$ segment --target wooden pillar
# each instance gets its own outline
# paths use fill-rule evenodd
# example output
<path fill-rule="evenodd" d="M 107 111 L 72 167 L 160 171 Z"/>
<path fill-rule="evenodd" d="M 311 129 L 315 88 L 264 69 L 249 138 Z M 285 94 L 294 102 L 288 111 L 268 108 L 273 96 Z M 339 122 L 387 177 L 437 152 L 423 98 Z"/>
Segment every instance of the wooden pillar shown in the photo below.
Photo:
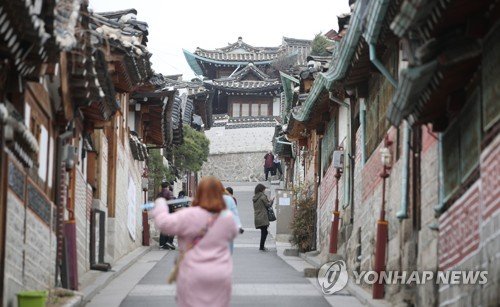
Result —
<path fill-rule="evenodd" d="M 7 155 L 5 151 L 4 132 L 4 127 L 0 125 L 0 192 L 0 256 L 0 276 L 3 276 L 0 279 L 0 298 L 4 299 L 3 298 L 4 282 L 4 271 L 5 247 L 6 219 L 7 203 L 6 198 L 7 200 L 8 176 L 8 172 Z"/>
<path fill-rule="evenodd" d="M 117 115 L 114 115 L 112 119 L 112 127 L 106 127 L 106 134 L 108 141 L 108 183 L 107 188 L 108 192 L 107 195 L 108 217 L 115 217 L 116 186 L 116 177 L 117 153 Z"/>

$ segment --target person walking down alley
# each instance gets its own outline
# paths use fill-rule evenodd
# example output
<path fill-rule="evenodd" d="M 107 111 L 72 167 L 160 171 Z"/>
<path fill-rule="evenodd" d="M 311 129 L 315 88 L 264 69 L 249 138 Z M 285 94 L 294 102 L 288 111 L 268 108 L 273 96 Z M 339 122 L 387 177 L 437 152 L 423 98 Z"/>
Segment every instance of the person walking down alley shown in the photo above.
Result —
<path fill-rule="evenodd" d="M 225 192 L 223 196 L 227 210 L 231 211 L 232 214 L 235 222 L 239 230 L 240 235 L 244 232 L 237 207 L 233 197 L 226 190 L 223 192 Z M 233 253 L 234 247 L 234 243 L 232 240 L 230 243 L 230 251 L 232 255 Z"/>
<path fill-rule="evenodd" d="M 272 153 L 272 151 L 269 151 L 264 157 L 264 167 L 265 179 L 267 182 L 268 178 L 269 172 L 272 172 L 274 168 L 274 156 Z"/>
<path fill-rule="evenodd" d="M 157 199 L 161 197 L 168 201 L 171 200 L 175 199 L 175 198 L 170 185 L 168 182 L 162 182 L 161 186 L 162 188 L 160 192 L 157 196 Z M 160 248 L 165 249 L 175 250 L 175 246 L 173 243 L 174 237 L 172 236 L 168 236 L 161 233 L 160 232 L 159 244 Z M 172 214 L 173 211 L 170 205 L 169 209 Z"/>
<path fill-rule="evenodd" d="M 279 171 L 280 177 L 279 176 L 280 180 L 283 176 L 283 173 L 281 163 L 281 159 L 277 156 L 275 156 L 274 159 L 273 164 L 274 162 L 274 168 L 278 173 Z"/>
<path fill-rule="evenodd" d="M 270 201 L 267 196 L 264 192 L 266 188 L 263 184 L 258 184 L 255 188 L 255 193 L 253 197 L 254 217 L 254 221 L 256 229 L 261 229 L 261 236 L 260 241 L 259 250 L 264 251 L 269 251 L 265 247 L 265 243 L 268 233 L 268 227 L 270 224 L 267 212 L 268 207 L 272 206 L 274 199 Z"/>
<path fill-rule="evenodd" d="M 234 191 L 232 187 L 226 187 L 226 190 L 234 200 L 236 205 L 238 205 L 238 203 L 236 197 L 234 195 Z"/>
<path fill-rule="evenodd" d="M 164 233 L 178 236 L 180 250 L 176 265 L 178 272 L 175 279 L 177 284 L 176 291 L 176 300 L 179 307 L 195 307 L 202 306 L 225 307 L 230 305 L 233 264 L 228 244 L 236 237 L 238 229 L 232 214 L 226 207 L 223 196 L 225 190 L 220 181 L 214 177 L 207 177 L 200 181 L 195 198 L 192 202 L 192 206 L 170 214 L 165 205 L 166 201 L 162 198 L 155 200 L 155 206 L 151 213 L 157 228 Z"/>

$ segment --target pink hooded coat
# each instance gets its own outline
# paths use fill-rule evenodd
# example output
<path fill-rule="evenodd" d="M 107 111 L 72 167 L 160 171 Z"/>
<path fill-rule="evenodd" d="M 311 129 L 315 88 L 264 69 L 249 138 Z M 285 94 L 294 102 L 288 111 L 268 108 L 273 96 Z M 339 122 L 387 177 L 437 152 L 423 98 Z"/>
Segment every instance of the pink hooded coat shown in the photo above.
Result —
<path fill-rule="evenodd" d="M 233 263 L 228 244 L 236 237 L 238 230 L 230 211 L 224 210 L 199 242 L 191 249 L 187 251 L 180 265 L 177 281 L 176 298 L 179 307 L 198 307 L 207 306 L 222 307 L 229 306 L 231 295 Z M 155 201 L 156 205 L 152 212 L 156 227 L 164 234 L 178 236 L 179 249 L 184 250 L 200 233 L 209 221 L 212 214 L 200 207 L 191 207 L 183 209 L 175 213 L 169 213 L 164 199 L 160 198 Z"/>

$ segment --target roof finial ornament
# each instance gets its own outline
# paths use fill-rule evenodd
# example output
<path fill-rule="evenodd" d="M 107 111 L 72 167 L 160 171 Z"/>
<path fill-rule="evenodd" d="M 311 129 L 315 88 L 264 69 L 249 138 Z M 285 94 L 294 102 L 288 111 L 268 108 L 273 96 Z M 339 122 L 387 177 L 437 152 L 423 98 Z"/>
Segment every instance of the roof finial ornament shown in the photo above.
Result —
<path fill-rule="evenodd" d="M 242 43 L 242 38 L 240 35 L 238 38 L 238 44 L 241 45 Z"/>

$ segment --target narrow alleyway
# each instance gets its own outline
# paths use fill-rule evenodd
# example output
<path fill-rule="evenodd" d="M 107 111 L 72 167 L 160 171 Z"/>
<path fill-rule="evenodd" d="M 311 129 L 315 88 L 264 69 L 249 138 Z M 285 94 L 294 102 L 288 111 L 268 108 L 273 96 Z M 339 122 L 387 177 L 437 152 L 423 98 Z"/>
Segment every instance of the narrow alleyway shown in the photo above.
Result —
<path fill-rule="evenodd" d="M 252 199 L 254 184 L 232 184 L 238 201 L 238 206 L 245 233 L 239 236 L 235 243 L 233 293 L 232 306 L 329 306 L 328 302 L 309 280 L 303 277 L 303 273 L 296 270 L 286 263 L 277 255 L 275 241 L 269 237 L 266 246 L 270 248 L 270 252 L 264 253 L 258 251 L 258 243 L 261 234 L 253 228 L 253 209 L 251 200 Z M 108 307 L 119 306 L 125 307 L 140 306 L 175 306 L 175 286 L 166 284 L 166 279 L 171 269 L 176 253 L 160 250 L 155 247 L 124 273 L 114 280 L 93 299 L 87 306 L 104 306 Z M 339 296 L 339 300 L 345 301 L 346 297 Z"/>

